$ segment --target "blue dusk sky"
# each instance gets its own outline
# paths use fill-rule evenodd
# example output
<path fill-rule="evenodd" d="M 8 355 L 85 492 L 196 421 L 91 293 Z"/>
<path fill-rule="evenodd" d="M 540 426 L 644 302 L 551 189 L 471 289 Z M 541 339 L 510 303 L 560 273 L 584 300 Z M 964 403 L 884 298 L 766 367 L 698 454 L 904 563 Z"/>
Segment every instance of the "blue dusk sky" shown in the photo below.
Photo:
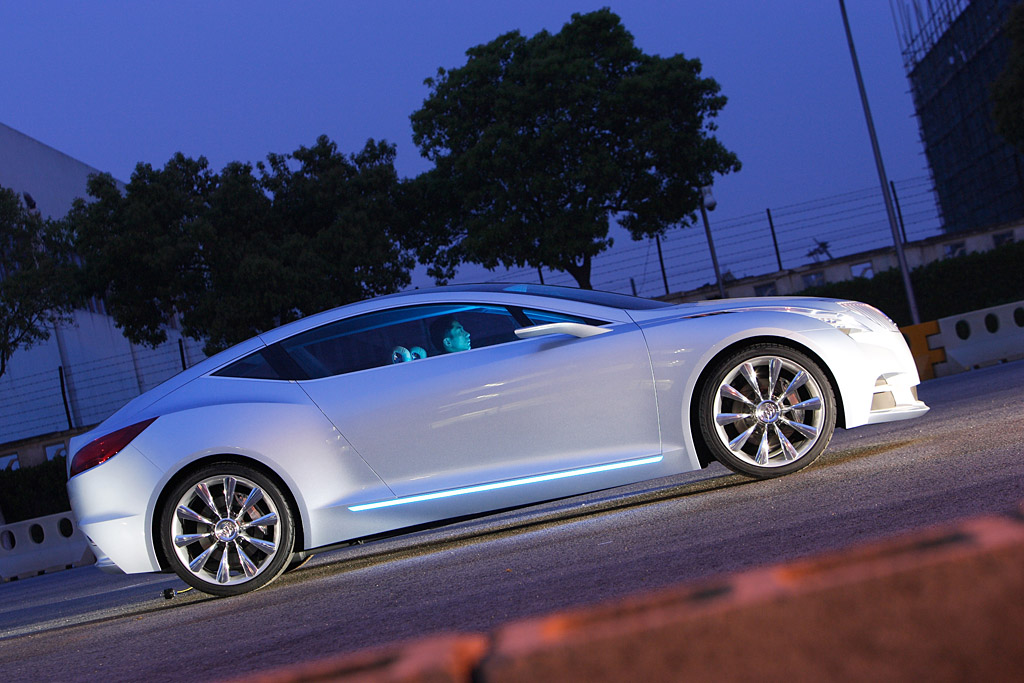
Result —
<path fill-rule="evenodd" d="M 700 58 L 706 75 L 717 80 L 729 101 L 718 120 L 718 138 L 742 160 L 743 170 L 716 180 L 719 219 L 879 186 L 838 3 L 831 0 L 758 0 L 586 2 L 580 0 L 308 2 L 79 2 L 74 1 L 0 2 L 0 52 L 3 68 L 0 122 L 126 182 L 139 161 L 161 167 L 175 152 L 206 157 L 215 171 L 234 160 L 257 162 L 270 152 L 288 153 L 326 133 L 346 154 L 359 150 L 369 137 L 396 143 L 398 174 L 409 178 L 429 168 L 412 141 L 409 117 L 429 94 L 423 79 L 465 63 L 465 50 L 513 29 L 530 36 L 543 29 L 556 33 L 572 14 L 610 6 L 646 53 Z M 888 175 L 897 181 L 928 176 L 890 4 L 887 0 L 851 0 L 847 8 Z"/>

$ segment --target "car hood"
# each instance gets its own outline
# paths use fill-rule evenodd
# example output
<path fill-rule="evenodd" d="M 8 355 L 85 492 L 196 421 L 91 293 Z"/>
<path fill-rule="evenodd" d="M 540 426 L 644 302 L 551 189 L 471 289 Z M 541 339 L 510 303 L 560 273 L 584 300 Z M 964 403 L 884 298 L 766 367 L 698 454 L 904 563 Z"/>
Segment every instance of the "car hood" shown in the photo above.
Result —
<path fill-rule="evenodd" d="M 646 310 L 630 310 L 630 315 L 637 322 L 669 318 L 691 317 L 765 309 L 776 310 L 791 308 L 796 312 L 809 309 L 832 311 L 840 310 L 839 300 L 827 298 L 811 297 L 779 297 L 755 297 L 728 299 L 716 299 L 678 304 L 671 307 Z"/>

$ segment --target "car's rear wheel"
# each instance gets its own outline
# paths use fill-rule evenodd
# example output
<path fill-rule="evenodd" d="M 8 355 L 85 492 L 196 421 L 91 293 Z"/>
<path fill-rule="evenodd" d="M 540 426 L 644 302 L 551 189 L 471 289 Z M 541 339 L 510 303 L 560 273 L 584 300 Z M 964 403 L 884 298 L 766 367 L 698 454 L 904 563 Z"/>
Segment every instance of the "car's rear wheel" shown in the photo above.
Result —
<path fill-rule="evenodd" d="M 836 404 L 834 392 L 828 378 L 815 361 L 797 350 L 778 344 L 755 344 L 722 359 L 712 369 L 699 397 L 698 419 L 702 437 L 715 458 L 734 471 L 760 478 L 776 477 L 796 471 L 812 463 L 823 451 L 832 437 L 836 420 Z"/>
<path fill-rule="evenodd" d="M 284 571 L 286 573 L 296 570 L 306 565 L 315 555 L 308 555 L 301 558 L 293 556 L 287 565 Z"/>
<path fill-rule="evenodd" d="M 192 473 L 179 483 L 166 499 L 161 514 L 160 529 L 167 562 L 185 582 L 202 591 L 219 596 L 237 595 L 265 586 L 284 571 L 292 557 L 295 536 L 293 515 L 286 496 L 274 482 L 257 470 L 237 463 L 223 462 L 208 465 Z"/>

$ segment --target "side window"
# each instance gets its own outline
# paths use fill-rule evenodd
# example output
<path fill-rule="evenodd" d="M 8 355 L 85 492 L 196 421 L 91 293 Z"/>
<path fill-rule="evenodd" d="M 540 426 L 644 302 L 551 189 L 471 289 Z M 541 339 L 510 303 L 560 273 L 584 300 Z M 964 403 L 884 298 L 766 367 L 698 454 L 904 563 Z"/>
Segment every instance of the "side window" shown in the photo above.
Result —
<path fill-rule="evenodd" d="M 279 346 L 310 379 L 337 375 L 459 351 L 463 351 L 516 340 L 514 330 L 521 326 L 504 306 L 457 304 L 439 304 L 392 309 L 338 321 L 300 334 L 280 342 Z"/>
<path fill-rule="evenodd" d="M 281 375 L 274 369 L 268 361 L 265 348 L 236 361 L 213 374 L 216 376 L 252 379 L 284 379 Z"/>
<path fill-rule="evenodd" d="M 475 349 L 517 340 L 514 331 L 521 326 L 505 307 L 497 306 L 473 306 L 447 313 L 431 321 L 432 332 L 430 342 L 433 352 L 429 355 L 438 355 L 456 350 L 466 350 L 446 348 L 445 335 L 451 338 L 452 325 L 450 321 L 454 320 L 456 336 L 458 336 L 458 326 L 462 327 L 468 337 L 468 342 L 471 348 Z"/>
<path fill-rule="evenodd" d="M 587 324 L 600 326 L 606 324 L 606 322 L 563 313 L 544 311 L 533 309 L 522 309 L 525 315 L 533 325 L 538 325 L 562 322 L 569 322 Z"/>

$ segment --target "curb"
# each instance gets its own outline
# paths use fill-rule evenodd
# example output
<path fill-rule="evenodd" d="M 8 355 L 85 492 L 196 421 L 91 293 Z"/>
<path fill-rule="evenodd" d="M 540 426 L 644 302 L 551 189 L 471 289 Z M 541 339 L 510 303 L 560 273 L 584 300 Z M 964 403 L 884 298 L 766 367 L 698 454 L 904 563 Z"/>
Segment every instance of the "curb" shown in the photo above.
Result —
<path fill-rule="evenodd" d="M 982 517 L 803 560 L 751 570 L 602 605 L 515 622 L 488 634 L 444 635 L 276 670 L 255 677 L 260 682 L 309 681 L 587 681 L 710 679 L 921 680 L 1018 680 L 1024 667 L 1024 519 L 1018 517 Z"/>
<path fill-rule="evenodd" d="M 399 645 L 373 649 L 346 656 L 327 659 L 260 674 L 244 676 L 236 680 L 247 683 L 288 683 L 330 681 L 345 681 L 349 683 L 378 683 L 382 681 L 428 681 L 438 683 L 472 681 L 474 669 L 487 653 L 488 641 L 486 637 L 476 634 L 429 637 Z"/>

